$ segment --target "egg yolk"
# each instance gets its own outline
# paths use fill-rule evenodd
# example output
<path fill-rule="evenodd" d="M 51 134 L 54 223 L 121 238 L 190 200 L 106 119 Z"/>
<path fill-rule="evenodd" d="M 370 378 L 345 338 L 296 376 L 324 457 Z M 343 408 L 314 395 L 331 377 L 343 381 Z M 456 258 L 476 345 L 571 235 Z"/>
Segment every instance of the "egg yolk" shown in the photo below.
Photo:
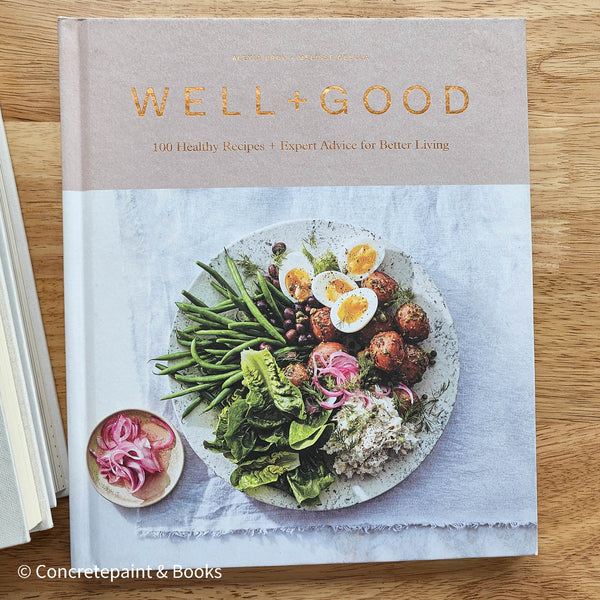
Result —
<path fill-rule="evenodd" d="M 353 295 L 345 299 L 341 304 L 338 310 L 338 316 L 341 321 L 345 323 L 353 323 L 359 319 L 368 309 L 368 303 L 367 299 L 361 296 Z"/>
<path fill-rule="evenodd" d="M 349 250 L 347 257 L 347 267 L 349 272 L 358 275 L 363 274 L 370 270 L 374 267 L 376 260 L 376 252 L 374 248 L 367 244 L 361 244 Z"/>
<path fill-rule="evenodd" d="M 285 276 L 285 286 L 291 296 L 299 302 L 305 302 L 311 294 L 311 279 L 309 274 L 306 270 L 299 268 L 292 268 Z"/>
<path fill-rule="evenodd" d="M 326 298 L 332 302 L 335 302 L 341 295 L 354 289 L 348 282 L 341 279 L 336 279 L 330 283 L 327 287 L 326 292 Z"/>

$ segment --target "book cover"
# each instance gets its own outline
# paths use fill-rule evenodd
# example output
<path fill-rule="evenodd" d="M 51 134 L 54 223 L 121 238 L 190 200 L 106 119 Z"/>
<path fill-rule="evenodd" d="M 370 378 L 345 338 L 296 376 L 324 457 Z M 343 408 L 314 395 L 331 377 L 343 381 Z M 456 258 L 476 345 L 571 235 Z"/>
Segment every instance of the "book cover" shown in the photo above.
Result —
<path fill-rule="evenodd" d="M 537 551 L 532 284 L 526 81 L 525 22 L 517 19 L 104 20 L 62 19 L 59 24 L 63 161 L 65 278 L 72 560 L 74 567 L 204 567 L 405 560 L 532 554 Z"/>

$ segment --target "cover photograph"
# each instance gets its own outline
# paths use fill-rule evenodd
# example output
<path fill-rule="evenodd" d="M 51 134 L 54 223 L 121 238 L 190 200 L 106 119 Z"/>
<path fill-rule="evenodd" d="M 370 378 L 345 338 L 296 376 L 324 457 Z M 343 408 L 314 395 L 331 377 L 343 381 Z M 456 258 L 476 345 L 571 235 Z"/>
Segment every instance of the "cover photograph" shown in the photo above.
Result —
<path fill-rule="evenodd" d="M 72 567 L 221 567 L 410 560 L 536 554 L 537 538 L 532 273 L 524 20 L 512 19 L 171 19 L 63 19 L 59 22 L 66 332 Z"/>

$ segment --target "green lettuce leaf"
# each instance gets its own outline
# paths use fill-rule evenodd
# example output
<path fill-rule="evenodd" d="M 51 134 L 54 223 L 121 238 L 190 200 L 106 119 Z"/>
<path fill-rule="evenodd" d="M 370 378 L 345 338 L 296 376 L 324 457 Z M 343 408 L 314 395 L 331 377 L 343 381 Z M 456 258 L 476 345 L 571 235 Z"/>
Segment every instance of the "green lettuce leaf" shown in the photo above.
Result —
<path fill-rule="evenodd" d="M 329 428 L 327 423 L 331 415 L 331 411 L 325 410 L 308 416 L 304 422 L 292 421 L 290 425 L 289 434 L 289 445 L 294 450 L 302 450 L 314 445 L 319 439 L 326 429 L 331 429 L 333 426 L 331 423 Z"/>
<path fill-rule="evenodd" d="M 280 476 L 297 468 L 300 464 L 299 455 L 293 452 L 283 452 L 278 452 L 241 463 L 238 466 L 231 474 L 230 480 L 234 488 L 242 491 L 255 488 L 276 482 Z"/>
<path fill-rule="evenodd" d="M 265 412 L 270 412 L 269 404 L 273 405 L 280 411 L 300 420 L 304 420 L 306 416 L 304 404 L 300 390 L 289 381 L 277 364 L 274 358 L 268 350 L 244 350 L 241 354 L 241 366 L 244 376 L 243 383 L 249 390 L 249 403 L 253 408 L 252 413 L 257 416 Z"/>
<path fill-rule="evenodd" d="M 327 467 L 319 453 L 315 452 L 309 452 L 301 454 L 301 463 L 299 467 L 286 475 L 288 483 L 297 502 L 302 506 L 311 506 L 320 505 L 320 501 L 319 497 L 320 493 L 328 488 L 334 481 L 334 477 Z"/>
<path fill-rule="evenodd" d="M 213 441 L 205 440 L 203 443 L 204 447 L 214 452 L 225 452 L 228 448 L 225 442 L 225 433 L 227 432 L 228 424 L 228 416 L 229 406 L 224 406 L 218 418 L 217 426 L 215 430 L 215 440 Z"/>
<path fill-rule="evenodd" d="M 256 433 L 251 424 L 247 421 L 246 416 L 249 410 L 249 406 L 245 398 L 240 397 L 231 404 L 228 411 L 228 418 L 227 429 L 224 435 L 224 441 L 233 458 L 234 462 L 240 462 L 252 451 L 255 445 L 257 437 Z"/>

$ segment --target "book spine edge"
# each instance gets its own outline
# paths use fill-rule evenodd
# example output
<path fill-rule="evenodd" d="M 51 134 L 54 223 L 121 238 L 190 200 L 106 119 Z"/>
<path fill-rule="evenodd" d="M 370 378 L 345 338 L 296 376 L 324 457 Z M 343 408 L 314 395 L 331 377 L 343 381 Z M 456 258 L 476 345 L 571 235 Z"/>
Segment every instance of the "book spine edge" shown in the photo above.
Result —
<path fill-rule="evenodd" d="M 86 402 L 87 392 L 85 352 L 85 247 L 84 243 L 85 231 L 83 187 L 84 176 L 82 159 L 84 146 L 85 122 L 85 60 L 87 49 L 85 20 L 64 18 L 58 21 L 62 165 L 63 215 L 65 339 L 67 390 L 67 423 L 69 446 L 69 472 L 86 473 L 85 456 L 77 450 L 85 446 L 83 424 L 87 423 L 86 413 L 88 409 Z M 90 535 L 90 499 L 87 479 L 79 478 L 70 482 L 71 564 L 93 563 Z"/>

